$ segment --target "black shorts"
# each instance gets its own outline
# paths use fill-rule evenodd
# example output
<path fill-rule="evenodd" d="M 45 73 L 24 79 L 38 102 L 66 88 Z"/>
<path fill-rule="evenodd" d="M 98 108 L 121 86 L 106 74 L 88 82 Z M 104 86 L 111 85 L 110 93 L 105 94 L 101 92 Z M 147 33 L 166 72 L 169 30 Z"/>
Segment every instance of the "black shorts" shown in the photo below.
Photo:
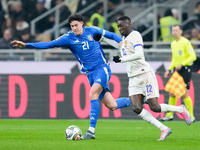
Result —
<path fill-rule="evenodd" d="M 182 69 L 177 72 L 183 77 L 187 90 L 188 89 L 190 89 L 190 82 L 192 75 L 192 73 L 191 66 L 184 66 L 181 68 Z"/>

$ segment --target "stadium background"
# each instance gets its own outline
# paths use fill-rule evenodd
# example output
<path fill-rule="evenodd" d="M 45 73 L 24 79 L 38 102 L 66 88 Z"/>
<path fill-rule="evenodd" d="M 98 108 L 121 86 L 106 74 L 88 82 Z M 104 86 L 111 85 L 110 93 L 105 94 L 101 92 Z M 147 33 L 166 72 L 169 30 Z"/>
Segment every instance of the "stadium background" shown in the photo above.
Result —
<path fill-rule="evenodd" d="M 36 50 L 4 49 L 0 49 L 0 118 L 12 118 L 35 119 L 49 119 L 53 118 L 58 119 L 70 119 L 89 118 L 89 108 L 88 93 L 90 88 L 85 75 L 81 74 L 79 66 L 71 54 L 62 49 L 56 50 Z M 164 91 L 164 86 L 168 80 L 163 78 L 163 74 L 169 65 L 171 53 L 169 46 L 170 42 L 163 43 L 162 41 L 153 40 L 151 41 L 144 41 L 146 45 L 150 44 L 150 48 L 145 48 L 145 54 L 147 60 L 155 70 L 159 84 L 160 94 L 159 103 L 168 102 L 168 93 Z M 178 13 L 187 13 L 188 19 L 193 16 L 193 11 L 198 0 L 187 1 L 173 0 L 175 1 L 167 0 L 168 1 L 160 0 L 130 0 L 124 2 L 116 7 L 116 10 L 125 4 L 131 4 L 131 6 L 124 8 L 125 14 L 133 18 L 139 16 L 141 13 L 154 5 L 170 3 L 169 8 L 174 4 L 175 8 L 181 8 L 182 12 Z M 111 91 L 115 98 L 122 97 L 127 97 L 128 93 L 127 89 L 128 81 L 124 65 L 121 65 L 112 63 L 112 56 L 119 53 L 118 51 L 105 43 L 102 43 L 107 59 L 111 62 L 112 76 L 110 83 Z M 196 120 L 200 120 L 200 86 L 200 74 L 197 73 L 198 69 L 196 69 L 193 73 L 190 95 L 194 103 L 194 113 Z M 102 105 L 99 117 L 102 118 L 138 119 L 138 116 L 133 114 L 130 107 L 112 112 L 103 106 Z M 36 38 L 41 41 L 51 40 L 51 36 L 55 37 L 60 35 L 61 30 L 59 30 L 59 19 L 55 24 L 55 27 L 41 34 L 42 37 L 38 36 Z M 114 19 L 110 13 L 105 13 L 107 26 L 109 26 Z M 30 21 L 30 32 L 35 36 L 35 32 L 33 26 L 38 19 Z M 168 7 L 166 6 L 163 10 L 163 7 L 157 9 L 158 13 L 162 18 L 164 11 Z M 152 113 L 156 118 L 165 116 L 163 113 Z M 139 24 L 141 18 L 137 19 L 133 24 L 133 29 Z M 200 54 L 199 48 L 195 49 L 198 58 Z M 175 115 L 175 119 L 181 119 L 179 115 Z M 199 44 L 198 41 L 191 41 L 195 44 Z M 184 102 L 179 100 L 177 105 Z M 178 4 L 185 2 L 184 6 Z M 95 6 L 97 1 L 92 1 Z M 68 4 L 73 1 L 68 0 Z M 113 11 L 113 17 L 116 12 Z M 149 110 L 147 105 L 144 106 Z M 153 12 L 154 16 L 157 12 Z M 52 8 L 51 11 L 57 8 Z"/>

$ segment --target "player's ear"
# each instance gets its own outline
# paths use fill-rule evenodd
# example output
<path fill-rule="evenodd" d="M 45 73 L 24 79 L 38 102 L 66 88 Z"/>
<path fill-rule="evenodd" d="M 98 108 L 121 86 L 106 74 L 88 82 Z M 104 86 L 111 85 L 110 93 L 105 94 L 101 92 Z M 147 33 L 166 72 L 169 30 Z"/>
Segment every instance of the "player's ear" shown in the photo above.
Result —
<path fill-rule="evenodd" d="M 81 25 L 84 26 L 84 22 L 82 21 L 81 20 Z"/>

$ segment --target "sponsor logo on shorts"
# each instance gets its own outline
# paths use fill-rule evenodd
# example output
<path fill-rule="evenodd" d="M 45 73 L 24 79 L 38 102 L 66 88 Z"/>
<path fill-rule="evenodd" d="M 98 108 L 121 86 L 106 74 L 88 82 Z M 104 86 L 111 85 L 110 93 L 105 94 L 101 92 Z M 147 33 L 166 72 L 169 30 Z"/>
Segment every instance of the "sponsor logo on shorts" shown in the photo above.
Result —
<path fill-rule="evenodd" d="M 100 78 L 95 81 L 101 82 L 101 79 Z"/>

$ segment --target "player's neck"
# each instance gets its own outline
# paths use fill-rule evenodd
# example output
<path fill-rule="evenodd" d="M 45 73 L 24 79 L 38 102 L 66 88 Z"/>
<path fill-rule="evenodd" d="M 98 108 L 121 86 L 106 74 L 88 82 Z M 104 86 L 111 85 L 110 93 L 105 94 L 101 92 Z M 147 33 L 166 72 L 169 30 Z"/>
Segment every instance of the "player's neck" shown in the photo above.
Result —
<path fill-rule="evenodd" d="M 128 32 L 127 36 L 126 34 L 125 37 L 126 37 L 134 30 L 130 29 Z"/>

